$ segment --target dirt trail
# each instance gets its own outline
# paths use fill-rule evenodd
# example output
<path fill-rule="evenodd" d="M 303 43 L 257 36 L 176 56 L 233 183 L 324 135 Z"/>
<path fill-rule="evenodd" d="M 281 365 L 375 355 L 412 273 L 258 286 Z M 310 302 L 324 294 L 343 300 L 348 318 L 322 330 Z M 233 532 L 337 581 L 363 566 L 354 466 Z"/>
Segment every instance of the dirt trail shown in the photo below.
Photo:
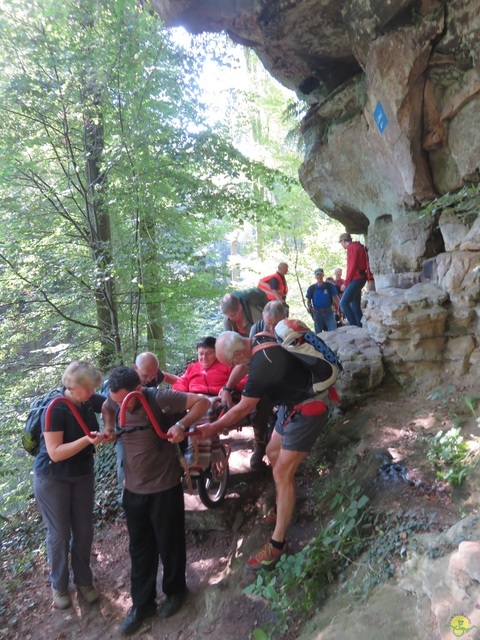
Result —
<path fill-rule="evenodd" d="M 155 617 L 148 620 L 134 637 L 164 639 L 248 640 L 254 629 L 271 619 L 271 613 L 262 604 L 244 595 L 241 590 L 252 581 L 252 576 L 242 568 L 244 560 L 267 539 L 268 534 L 258 526 L 258 517 L 267 497 L 272 495 L 272 481 L 269 473 L 251 474 L 247 463 L 252 451 L 252 430 L 246 429 L 240 434 L 233 433 L 230 437 L 235 450 L 232 456 L 232 475 L 223 514 L 205 514 L 200 503 L 191 507 L 198 522 L 210 515 L 219 523 L 218 530 L 189 532 L 187 537 L 188 557 L 187 579 L 189 592 L 185 605 L 177 615 L 165 621 Z M 453 505 L 450 492 L 436 480 L 434 472 L 426 459 L 423 438 L 426 432 L 434 433 L 449 420 L 442 403 L 426 402 L 423 395 L 410 394 L 406 397 L 389 396 L 384 392 L 343 417 L 326 438 L 329 453 L 333 456 L 349 443 L 355 445 L 360 469 L 369 452 L 379 450 L 387 452 L 407 467 L 412 483 L 374 478 L 372 505 L 380 509 L 388 503 L 389 509 L 404 506 L 438 514 L 438 527 L 449 526 L 458 519 L 458 509 Z M 52 606 L 46 565 L 40 552 L 36 563 L 7 598 L 9 611 L 1 622 L 0 640 L 104 640 L 123 637 L 118 626 L 130 607 L 128 539 L 124 519 L 106 524 L 96 531 L 92 564 L 101 599 L 97 605 L 89 606 L 74 595 L 74 606 L 68 611 L 58 611 Z M 301 466 L 297 479 L 299 489 L 298 520 L 289 530 L 289 544 L 292 552 L 300 550 L 319 525 L 313 521 L 315 498 L 313 486 L 319 477 L 314 464 Z M 296 637 L 293 629 L 284 638 Z"/>

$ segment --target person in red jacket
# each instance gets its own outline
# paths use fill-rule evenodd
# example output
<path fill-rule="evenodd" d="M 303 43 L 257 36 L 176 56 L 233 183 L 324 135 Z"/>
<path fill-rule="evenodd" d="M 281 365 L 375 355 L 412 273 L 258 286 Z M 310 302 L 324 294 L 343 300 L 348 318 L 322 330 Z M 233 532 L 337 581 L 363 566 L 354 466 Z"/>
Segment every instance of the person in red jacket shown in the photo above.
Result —
<path fill-rule="evenodd" d="M 350 325 L 362 327 L 361 292 L 367 280 L 368 260 L 365 248 L 359 241 L 352 241 L 352 236 L 348 233 L 344 233 L 340 235 L 339 242 L 347 252 L 347 272 L 344 284 L 341 287 L 343 294 L 341 298 L 340 307 Z"/>
<path fill-rule="evenodd" d="M 215 351 L 216 338 L 209 336 L 200 340 L 197 344 L 197 362 L 189 365 L 183 375 L 178 378 L 171 387 L 177 391 L 201 394 L 212 396 L 218 396 L 223 388 L 227 383 L 232 370 L 230 366 L 223 364 L 216 358 Z M 246 377 L 242 378 L 230 392 L 241 392 L 246 382 Z"/>

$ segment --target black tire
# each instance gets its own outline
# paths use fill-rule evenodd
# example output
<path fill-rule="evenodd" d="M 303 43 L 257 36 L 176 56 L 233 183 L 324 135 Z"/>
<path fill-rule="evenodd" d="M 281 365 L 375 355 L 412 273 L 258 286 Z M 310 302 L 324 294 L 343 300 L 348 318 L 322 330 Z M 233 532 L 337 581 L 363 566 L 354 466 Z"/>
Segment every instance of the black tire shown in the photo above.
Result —
<path fill-rule="evenodd" d="M 222 464 L 214 463 L 205 470 L 201 472 L 197 480 L 197 485 L 199 496 L 203 504 L 209 508 L 215 508 L 219 506 L 223 503 L 226 494 L 229 476 L 229 467 L 225 447 L 221 445 Z"/>

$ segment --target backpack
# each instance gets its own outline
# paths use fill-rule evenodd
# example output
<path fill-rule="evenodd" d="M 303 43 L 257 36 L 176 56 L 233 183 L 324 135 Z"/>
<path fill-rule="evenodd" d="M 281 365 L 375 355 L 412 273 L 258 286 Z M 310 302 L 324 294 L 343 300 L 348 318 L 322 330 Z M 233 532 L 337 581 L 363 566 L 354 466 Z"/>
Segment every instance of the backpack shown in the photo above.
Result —
<path fill-rule="evenodd" d="M 254 288 L 244 291 L 237 291 L 233 293 L 239 298 L 243 311 L 248 322 L 253 325 L 256 320 L 253 316 L 251 311 L 256 310 L 261 315 L 262 312 L 265 306 L 268 302 L 268 299 L 265 293 L 256 288 Z"/>
<path fill-rule="evenodd" d="M 35 399 L 31 402 L 28 416 L 26 420 L 23 433 L 21 437 L 21 442 L 24 448 L 30 455 L 34 456 L 38 455 L 42 431 L 41 426 L 41 420 L 43 415 L 51 401 L 55 398 L 62 395 L 61 390 L 52 390 L 46 394 Z"/>
<path fill-rule="evenodd" d="M 312 388 L 315 393 L 319 393 L 328 389 L 334 384 L 343 368 L 339 359 L 328 345 L 302 322 L 298 320 L 286 318 L 278 323 L 275 328 L 275 335 L 264 333 L 256 334 L 260 336 L 269 336 L 273 339 L 269 342 L 264 342 L 252 348 L 252 354 L 269 347 L 280 346 L 300 360 L 312 374 Z M 327 362 L 331 368 L 331 374 L 326 379 L 324 363 Z"/>

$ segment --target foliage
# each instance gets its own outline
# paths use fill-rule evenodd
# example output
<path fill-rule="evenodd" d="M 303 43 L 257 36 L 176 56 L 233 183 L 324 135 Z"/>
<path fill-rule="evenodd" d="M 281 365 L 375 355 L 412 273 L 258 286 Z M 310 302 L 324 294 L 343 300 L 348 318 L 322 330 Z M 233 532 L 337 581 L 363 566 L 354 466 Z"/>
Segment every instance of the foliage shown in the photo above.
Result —
<path fill-rule="evenodd" d="M 205 123 L 196 76 L 201 61 L 173 44 L 154 17 L 131 2 L 69 2 L 61 4 L 46 2 L 39 8 L 26 3 L 2 10 L 1 20 L 7 36 L 0 44 L 3 68 L 0 138 L 5 152 L 0 158 L 1 191 L 3 286 L 14 323 L 21 314 L 31 328 L 43 327 L 47 313 L 53 310 L 57 316 L 57 342 L 63 342 L 65 352 L 77 352 L 82 342 L 91 341 L 103 367 L 130 358 L 146 345 L 165 361 L 164 328 L 175 319 L 177 334 L 187 334 L 196 309 L 219 295 L 224 283 L 217 245 L 231 221 L 274 215 L 271 203 L 259 195 L 253 185 L 261 184 L 270 189 L 287 182 L 279 170 L 269 169 L 260 161 L 251 161 Z"/>
<path fill-rule="evenodd" d="M 464 441 L 460 427 L 453 427 L 447 431 L 438 431 L 430 443 L 429 449 L 427 453 L 428 458 L 437 471 L 437 477 L 452 484 L 454 486 L 460 486 L 464 480 L 469 474 L 476 463 L 478 456 L 472 450 L 468 443 Z"/>
<path fill-rule="evenodd" d="M 480 206 L 480 184 L 468 184 L 453 193 L 449 192 L 442 196 L 431 201 L 421 208 L 421 216 L 429 215 L 436 216 L 443 212 L 450 211 L 456 215 L 460 220 L 465 219 L 476 219 Z"/>
<path fill-rule="evenodd" d="M 472 436 L 467 442 L 462 434 L 463 421 L 462 410 L 467 406 L 479 424 L 475 409 L 476 397 L 461 397 L 452 385 L 444 388 L 436 388 L 427 398 L 437 402 L 437 411 L 444 415 L 453 426 L 446 430 L 440 430 L 432 437 L 425 438 L 428 444 L 427 457 L 436 470 L 438 478 L 457 486 L 461 485 L 478 461 L 478 437 Z"/>

